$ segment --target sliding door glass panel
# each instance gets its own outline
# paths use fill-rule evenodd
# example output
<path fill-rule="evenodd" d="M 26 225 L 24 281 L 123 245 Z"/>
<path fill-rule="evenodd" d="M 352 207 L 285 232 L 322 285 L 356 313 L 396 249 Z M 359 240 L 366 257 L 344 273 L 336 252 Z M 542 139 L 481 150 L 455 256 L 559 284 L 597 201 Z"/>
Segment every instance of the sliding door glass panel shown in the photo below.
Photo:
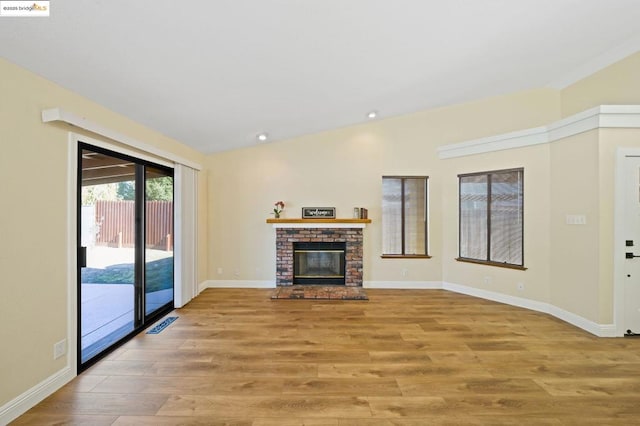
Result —
<path fill-rule="evenodd" d="M 80 271 L 80 322 L 80 357 L 83 364 L 134 330 L 134 313 L 135 217 L 135 164 L 129 161 L 89 150 L 84 148 L 81 152 L 80 237 L 81 254 Z"/>
<path fill-rule="evenodd" d="M 173 177 L 169 172 L 161 169 L 145 166 L 145 216 L 146 220 L 145 245 L 145 314 L 149 315 L 168 304 L 173 304 L 174 294 L 173 217 Z"/>

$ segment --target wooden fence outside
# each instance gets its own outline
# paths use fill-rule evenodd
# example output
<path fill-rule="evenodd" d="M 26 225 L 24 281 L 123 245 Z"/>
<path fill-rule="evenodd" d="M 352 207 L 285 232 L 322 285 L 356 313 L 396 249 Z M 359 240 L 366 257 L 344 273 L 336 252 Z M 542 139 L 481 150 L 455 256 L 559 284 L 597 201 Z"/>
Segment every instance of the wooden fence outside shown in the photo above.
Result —
<path fill-rule="evenodd" d="M 135 247 L 135 202 L 131 200 L 121 200 L 119 201 L 97 201 L 95 207 L 95 222 L 97 226 L 96 239 L 96 245 L 115 247 Z M 146 247 L 171 251 L 173 250 L 173 201 L 146 201 Z"/>

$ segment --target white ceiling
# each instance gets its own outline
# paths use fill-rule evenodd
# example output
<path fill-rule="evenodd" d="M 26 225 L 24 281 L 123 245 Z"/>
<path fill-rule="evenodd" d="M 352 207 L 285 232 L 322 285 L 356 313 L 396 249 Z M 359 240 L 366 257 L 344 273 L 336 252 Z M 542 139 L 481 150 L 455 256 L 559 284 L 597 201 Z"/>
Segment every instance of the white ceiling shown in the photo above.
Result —
<path fill-rule="evenodd" d="M 381 118 L 532 88 L 561 87 L 640 49 L 640 0 L 159 0 L 52 0 L 49 18 L 0 18 L 0 54 L 8 60 L 207 154 L 256 144 L 256 134 L 266 131 L 273 141 L 364 122 L 368 111 L 377 110 Z"/>

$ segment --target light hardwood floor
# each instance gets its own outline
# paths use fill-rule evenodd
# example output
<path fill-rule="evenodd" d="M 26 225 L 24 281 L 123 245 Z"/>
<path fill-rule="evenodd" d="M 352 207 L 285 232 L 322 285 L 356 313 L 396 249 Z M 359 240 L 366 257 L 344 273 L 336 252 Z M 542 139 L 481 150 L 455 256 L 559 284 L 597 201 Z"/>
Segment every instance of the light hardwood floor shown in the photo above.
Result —
<path fill-rule="evenodd" d="M 186 307 L 172 313 L 180 318 L 159 334 L 138 336 L 18 419 L 14 424 L 177 425 L 571 425 L 640 424 L 640 338 L 598 338 L 547 315 L 440 290 L 367 290 L 370 301 L 269 300 L 270 290 L 209 289 Z"/>

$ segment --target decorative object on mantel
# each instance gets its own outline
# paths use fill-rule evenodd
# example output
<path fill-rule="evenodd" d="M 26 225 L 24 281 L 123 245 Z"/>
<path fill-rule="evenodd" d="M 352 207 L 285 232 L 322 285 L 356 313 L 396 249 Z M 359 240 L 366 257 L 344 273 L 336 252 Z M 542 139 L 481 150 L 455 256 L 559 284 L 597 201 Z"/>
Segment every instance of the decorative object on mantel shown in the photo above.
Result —
<path fill-rule="evenodd" d="M 285 205 L 283 201 L 277 201 L 274 205 L 273 214 L 275 218 L 280 218 L 280 216 L 285 207 Z"/>
<path fill-rule="evenodd" d="M 359 207 L 354 207 L 354 212 L 353 217 L 357 219 L 368 219 L 368 209 Z"/>
<path fill-rule="evenodd" d="M 335 217 L 335 207 L 302 207 L 302 219 L 313 219 L 317 218 L 334 219 Z"/>

